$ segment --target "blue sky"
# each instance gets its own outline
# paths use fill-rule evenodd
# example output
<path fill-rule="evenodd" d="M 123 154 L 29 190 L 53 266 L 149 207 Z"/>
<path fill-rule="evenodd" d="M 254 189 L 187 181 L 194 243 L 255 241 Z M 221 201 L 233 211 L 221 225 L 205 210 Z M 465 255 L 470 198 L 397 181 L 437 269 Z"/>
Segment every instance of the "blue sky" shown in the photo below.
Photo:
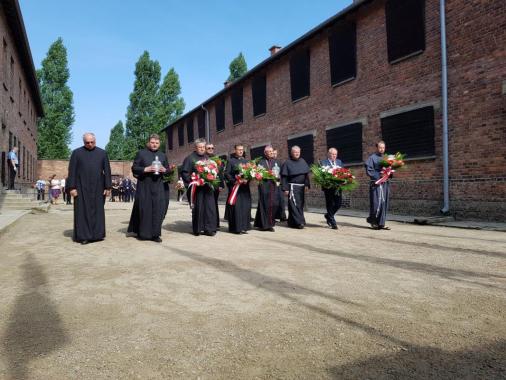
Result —
<path fill-rule="evenodd" d="M 104 147 L 108 141 L 111 128 L 120 120 L 124 122 L 130 94 L 133 88 L 135 63 L 145 49 L 150 53 L 151 58 L 159 61 L 162 68 L 162 78 L 172 66 L 179 75 L 187 110 L 193 108 L 221 89 L 229 73 L 228 68 L 230 61 L 242 51 L 250 69 L 269 56 L 268 48 L 275 44 L 285 46 L 309 30 L 350 4 L 352 0 L 272 0 L 242 1 L 226 0 L 204 1 L 148 0 L 143 2 L 136 0 L 72 0 L 19 0 L 35 65 L 38 69 L 50 46 L 58 37 L 62 37 L 68 52 L 69 68 L 71 77 L 69 83 L 74 95 L 75 118 L 72 148 L 80 147 L 82 134 L 86 131 L 93 131 L 97 136 L 97 145 Z"/>

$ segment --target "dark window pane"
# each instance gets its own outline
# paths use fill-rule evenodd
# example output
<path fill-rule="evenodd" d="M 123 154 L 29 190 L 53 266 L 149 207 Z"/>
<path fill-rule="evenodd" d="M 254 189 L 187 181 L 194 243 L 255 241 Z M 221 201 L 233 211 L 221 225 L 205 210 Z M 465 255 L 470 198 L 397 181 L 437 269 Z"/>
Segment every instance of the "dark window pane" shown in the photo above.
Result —
<path fill-rule="evenodd" d="M 388 0 L 385 5 L 387 40 L 388 58 L 390 63 L 396 60 L 425 49 L 425 19 L 424 14 L 425 4 L 425 0 Z"/>
<path fill-rule="evenodd" d="M 178 144 L 179 146 L 183 146 L 184 144 L 184 124 L 181 122 L 178 126 Z"/>
<path fill-rule="evenodd" d="M 253 79 L 252 84 L 253 111 L 253 115 L 256 116 L 261 115 L 266 113 L 266 75 L 259 75 Z"/>
<path fill-rule="evenodd" d="M 331 82 L 333 85 L 356 76 L 356 30 L 355 23 L 351 22 L 342 22 L 330 31 L 329 38 L 329 51 L 331 74 Z"/>
<path fill-rule="evenodd" d="M 166 132 L 167 133 L 168 145 L 169 150 L 172 150 L 173 148 L 173 134 L 174 130 L 172 126 L 168 128 Z"/>
<path fill-rule="evenodd" d="M 296 145 L 301 148 L 301 157 L 304 158 L 308 165 L 311 165 L 314 161 L 313 145 L 314 145 L 313 137 L 312 133 L 307 135 L 291 139 L 288 140 L 288 153 L 290 156 L 290 151 L 292 146 Z"/>
<path fill-rule="evenodd" d="M 205 126 L 205 113 L 203 110 L 198 113 L 198 137 L 200 138 L 204 138 L 206 137 Z"/>
<path fill-rule="evenodd" d="M 401 152 L 407 154 L 407 157 L 412 157 L 433 156 L 435 153 L 435 145 L 434 140 L 435 136 L 434 125 L 434 110 L 431 106 L 387 117 L 381 119 L 381 123 L 382 137 L 386 144 L 387 152 L 392 153 Z"/>
<path fill-rule="evenodd" d="M 255 159 L 259 157 L 263 157 L 264 155 L 264 151 L 265 145 L 262 146 L 253 148 L 250 151 L 251 155 L 251 159 Z"/>
<path fill-rule="evenodd" d="M 187 139 L 188 143 L 190 143 L 194 141 L 194 132 L 193 117 L 191 117 L 186 120 Z"/>
<path fill-rule="evenodd" d="M 345 165 L 349 163 L 362 162 L 362 123 L 354 123 L 348 125 L 335 128 L 326 131 L 327 149 L 333 147 L 338 150 L 338 157 L 343 163 Z"/>
<path fill-rule="evenodd" d="M 231 99 L 233 124 L 235 125 L 243 122 L 243 90 L 242 86 L 237 86 L 233 89 Z"/>
<path fill-rule="evenodd" d="M 218 100 L 217 100 L 215 104 L 216 127 L 217 132 L 222 131 L 225 129 L 225 100 L 226 99 L 222 98 Z"/>
<path fill-rule="evenodd" d="M 302 98 L 310 95 L 310 54 L 309 49 L 304 49 L 294 53 L 290 59 L 290 69 L 291 91 L 291 95 L 292 101 Z"/>

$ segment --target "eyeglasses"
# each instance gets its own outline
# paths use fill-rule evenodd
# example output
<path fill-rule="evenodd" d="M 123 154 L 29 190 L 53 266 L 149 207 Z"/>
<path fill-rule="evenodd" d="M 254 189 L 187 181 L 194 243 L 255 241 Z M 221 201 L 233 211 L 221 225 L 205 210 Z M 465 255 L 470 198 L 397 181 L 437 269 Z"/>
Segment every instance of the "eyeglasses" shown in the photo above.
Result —
<path fill-rule="evenodd" d="M 206 150 L 214 150 L 214 147 L 207 147 Z"/>

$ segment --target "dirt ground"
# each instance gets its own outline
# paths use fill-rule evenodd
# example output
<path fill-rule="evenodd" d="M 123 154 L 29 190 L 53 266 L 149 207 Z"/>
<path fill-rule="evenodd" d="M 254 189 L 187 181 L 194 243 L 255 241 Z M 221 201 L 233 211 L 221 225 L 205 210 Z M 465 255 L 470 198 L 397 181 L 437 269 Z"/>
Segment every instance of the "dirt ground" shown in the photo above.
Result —
<path fill-rule="evenodd" d="M 216 237 L 190 235 L 191 221 L 188 207 L 172 202 L 164 224 L 162 244 L 125 237 L 130 211 L 128 204 L 107 204 L 107 240 L 84 246 L 72 242 L 72 206 L 57 206 L 48 214 L 26 215 L 0 239 L 0 379 L 199 379 L 231 378 L 440 379 L 506 379 L 506 233 L 391 223 L 392 231 L 372 231 L 361 218 L 338 217 L 339 231 L 327 229 L 321 214 L 307 214 L 308 227 L 302 231 L 279 226 L 275 232 L 252 231 L 247 235 L 227 234 L 225 222 Z"/>

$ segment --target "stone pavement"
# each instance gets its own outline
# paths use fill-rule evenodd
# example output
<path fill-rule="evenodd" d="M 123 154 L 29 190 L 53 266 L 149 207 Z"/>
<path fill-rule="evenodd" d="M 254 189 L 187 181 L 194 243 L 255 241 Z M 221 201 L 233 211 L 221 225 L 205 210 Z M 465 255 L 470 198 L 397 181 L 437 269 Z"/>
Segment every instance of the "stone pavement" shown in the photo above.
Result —
<path fill-rule="evenodd" d="M 500 379 L 506 377 L 506 233 L 494 231 L 447 228 L 391 222 L 392 231 L 372 231 L 362 218 L 338 216 L 339 231 L 327 229 L 321 214 L 307 214 L 308 227 L 298 231 L 279 225 L 274 233 L 255 231 L 239 236 L 221 231 L 214 237 L 192 236 L 189 207 L 173 202 L 165 219 L 162 244 L 125 237 L 131 204 L 107 203 L 107 239 L 85 246 L 72 242 L 72 206 L 55 206 L 47 214 L 26 214 L 0 238 L 0 379 L 52 379 L 281 378 L 434 379 L 467 378 Z"/>

